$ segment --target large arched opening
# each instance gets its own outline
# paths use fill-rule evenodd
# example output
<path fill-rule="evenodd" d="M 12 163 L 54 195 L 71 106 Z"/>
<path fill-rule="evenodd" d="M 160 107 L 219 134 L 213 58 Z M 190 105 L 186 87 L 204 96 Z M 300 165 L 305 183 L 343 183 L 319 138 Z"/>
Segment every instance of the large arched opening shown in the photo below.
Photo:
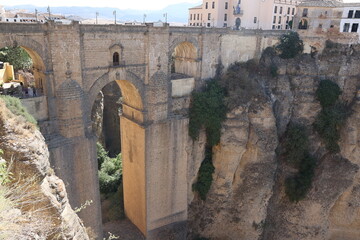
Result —
<path fill-rule="evenodd" d="M 16 82 L 17 83 L 22 85 L 23 92 L 15 94 L 18 97 L 22 98 L 46 95 L 46 89 L 44 85 L 45 79 L 45 66 L 43 61 L 39 54 L 34 50 L 29 47 L 23 46 L 5 46 L 0 49 L 0 84 L 5 85 L 10 85 L 17 86 Z M 32 88 L 30 93 L 28 93 L 27 88 Z"/>
<path fill-rule="evenodd" d="M 48 90 L 45 84 L 46 82 L 46 68 L 43 59 L 43 55 L 40 48 L 36 47 L 40 44 L 36 42 L 28 39 L 25 43 L 19 45 L 14 42 L 10 43 L 6 41 L 0 43 L 0 95 L 7 95 L 20 98 L 23 104 L 27 109 L 30 114 L 34 116 L 36 120 L 41 121 L 49 119 L 48 105 L 46 96 L 48 95 Z"/>
<path fill-rule="evenodd" d="M 91 98 L 93 106 L 92 111 L 93 129 L 99 137 L 99 131 L 104 135 L 97 139 L 103 142 L 103 146 L 107 152 L 113 152 L 108 157 L 112 159 L 106 163 L 99 163 L 99 174 L 103 221 L 104 234 L 110 232 L 118 236 L 122 239 L 142 239 L 146 232 L 145 166 L 145 131 L 142 125 L 144 121 L 143 110 L 144 108 L 142 98 L 138 89 L 133 83 L 127 80 L 120 80 L 123 74 L 109 74 L 112 76 L 107 76 L 105 81 L 99 78 L 97 88 L 101 89 L 96 99 Z M 104 112 L 100 124 L 96 122 L 95 116 L 99 116 L 100 111 Z M 119 144 L 118 148 L 121 152 L 117 153 L 114 149 L 115 144 Z M 115 172 L 111 168 L 115 165 L 120 166 L 120 170 L 116 169 Z M 119 181 L 111 182 L 115 177 L 119 177 L 121 171 L 121 176 Z M 100 101 L 102 101 L 102 110 L 97 109 Z M 102 125 L 102 130 L 97 129 Z"/>
<path fill-rule="evenodd" d="M 198 54 L 197 49 L 194 45 L 194 44 L 188 41 L 184 41 L 180 43 L 174 48 L 174 49 L 171 56 L 171 69 L 172 79 L 182 78 L 189 77 L 195 77 L 197 73 L 198 62 Z"/>

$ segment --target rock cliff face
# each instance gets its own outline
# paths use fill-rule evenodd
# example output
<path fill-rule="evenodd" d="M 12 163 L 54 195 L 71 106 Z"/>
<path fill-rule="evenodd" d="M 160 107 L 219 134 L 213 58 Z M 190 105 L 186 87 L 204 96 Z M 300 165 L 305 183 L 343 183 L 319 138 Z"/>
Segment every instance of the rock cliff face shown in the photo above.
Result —
<path fill-rule="evenodd" d="M 246 103 L 232 110 L 223 125 L 221 143 L 213 149 L 215 170 L 213 183 L 205 201 L 189 193 L 190 239 L 200 236 L 212 239 L 277 240 L 299 239 L 318 240 L 332 239 L 353 240 L 360 238 L 360 161 L 359 154 L 360 127 L 359 122 L 360 102 L 357 98 L 360 74 L 359 62 L 360 56 L 360 46 L 341 46 L 337 45 L 332 48 L 326 48 L 322 54 L 314 57 L 303 55 L 291 60 L 283 60 L 273 56 L 263 56 L 260 62 L 264 68 L 274 64 L 278 67 L 278 75 L 274 77 L 259 74 L 256 79 L 262 88 L 262 94 L 251 99 Z M 311 151 L 318 159 L 315 175 L 311 189 L 306 198 L 297 203 L 290 202 L 285 194 L 284 180 L 295 171 L 277 158 L 276 149 L 290 121 L 304 124 L 309 128 Z M 342 129 L 340 142 L 341 154 L 329 154 L 318 135 L 314 132 L 312 125 L 321 108 L 314 95 L 319 83 L 322 79 L 328 79 L 337 83 L 343 91 L 342 100 L 353 103 L 352 108 L 353 112 Z M 190 165 L 196 167 L 200 165 L 202 158 L 192 153 Z M 189 186 L 196 180 L 192 177 Z"/>
<path fill-rule="evenodd" d="M 49 153 L 43 137 L 36 127 L 28 123 L 21 116 L 16 116 L 9 111 L 2 100 L 0 100 L 0 147 L 4 152 L 2 158 L 6 160 L 11 166 L 10 170 L 12 174 L 11 192 L 10 196 L 16 196 L 13 200 L 17 203 L 9 211 L 17 214 L 11 214 L 11 219 L 8 219 L 8 223 L 12 225 L 4 229 L 0 229 L 0 235 L 6 239 L 78 239 L 85 240 L 89 238 L 81 221 L 70 205 L 63 181 L 54 175 L 54 171 L 50 168 L 49 157 Z M 6 214 L 0 217 L 0 223 L 4 223 L 6 219 Z"/>

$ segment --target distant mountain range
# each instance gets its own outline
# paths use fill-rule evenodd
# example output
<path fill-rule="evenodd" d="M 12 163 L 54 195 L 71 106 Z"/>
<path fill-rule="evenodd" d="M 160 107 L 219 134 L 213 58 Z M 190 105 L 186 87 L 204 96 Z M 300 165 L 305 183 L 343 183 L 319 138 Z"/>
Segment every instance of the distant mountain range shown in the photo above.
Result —
<path fill-rule="evenodd" d="M 188 21 L 188 8 L 193 7 L 201 3 L 200 1 L 198 4 L 184 3 L 177 4 L 171 5 L 161 10 L 139 10 L 127 9 L 127 10 L 115 8 L 105 7 L 101 8 L 91 7 L 51 7 L 51 13 L 57 14 L 61 14 L 65 16 L 71 16 L 71 18 L 76 19 L 74 16 L 80 17 L 79 20 L 84 19 L 95 19 L 97 11 L 99 14 L 98 18 L 109 19 L 114 19 L 113 11 L 117 10 L 116 11 L 118 21 L 137 21 L 142 22 L 143 20 L 144 14 L 146 14 L 146 22 L 152 22 L 161 20 L 165 21 L 164 14 L 167 13 L 167 18 L 168 22 L 187 23 Z M 47 12 L 47 7 L 39 7 L 31 5 L 24 5 L 8 6 L 4 5 L 6 10 L 23 9 L 33 13 L 36 9 L 40 12 Z"/>

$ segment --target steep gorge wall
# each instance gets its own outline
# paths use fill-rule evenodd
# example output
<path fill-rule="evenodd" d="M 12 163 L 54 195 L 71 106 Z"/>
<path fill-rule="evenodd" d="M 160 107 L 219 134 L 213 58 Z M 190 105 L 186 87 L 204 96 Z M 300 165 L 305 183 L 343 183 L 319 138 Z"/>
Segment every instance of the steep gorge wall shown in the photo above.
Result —
<path fill-rule="evenodd" d="M 64 182 L 56 176 L 50 166 L 48 149 L 44 138 L 35 126 L 26 122 L 21 116 L 16 116 L 7 109 L 4 102 L 0 98 L 0 147 L 5 153 L 1 156 L 11 167 L 12 179 L 11 188 L 18 192 L 22 198 L 14 199 L 21 203 L 17 205 L 8 213 L 11 217 L 9 221 L 14 225 L 5 226 L 6 230 L 0 227 L 0 238 L 6 235 L 6 239 L 80 239 L 85 240 L 90 239 L 82 222 L 70 205 Z M 0 219 L 0 225 L 6 221 L 6 217 L 3 210 Z"/>
<path fill-rule="evenodd" d="M 223 125 L 221 143 L 213 149 L 215 172 L 213 176 L 214 180 L 205 202 L 189 193 L 189 224 L 190 228 L 189 237 L 200 236 L 216 239 L 253 239 L 276 240 L 299 239 L 318 240 L 333 239 L 354 240 L 359 238 L 360 211 L 359 158 L 359 131 L 358 120 L 360 105 L 357 99 L 360 71 L 358 66 L 360 55 L 360 46 L 334 46 L 334 48 L 326 48 L 322 54 L 313 58 L 308 54 L 289 60 L 283 60 L 276 57 L 263 57 L 261 62 L 265 68 L 275 63 L 278 68 L 278 76 L 274 77 L 259 74 L 254 80 L 259 82 L 262 89 L 261 93 L 231 111 Z M 297 203 L 290 202 L 285 194 L 284 180 L 295 171 L 277 158 L 276 151 L 280 140 L 290 121 L 305 124 L 310 132 L 311 151 L 318 159 L 315 175 L 311 190 L 305 199 Z M 355 103 L 352 106 L 353 112 L 342 129 L 340 145 L 341 153 L 336 155 L 328 154 L 318 135 L 313 131 L 312 124 L 321 107 L 314 95 L 320 81 L 328 78 L 337 83 L 343 91 L 342 100 Z M 199 167 L 203 156 L 198 157 L 202 142 L 200 141 L 191 146 L 199 148 L 190 155 L 190 166 Z M 189 189 L 196 178 L 189 176 Z"/>

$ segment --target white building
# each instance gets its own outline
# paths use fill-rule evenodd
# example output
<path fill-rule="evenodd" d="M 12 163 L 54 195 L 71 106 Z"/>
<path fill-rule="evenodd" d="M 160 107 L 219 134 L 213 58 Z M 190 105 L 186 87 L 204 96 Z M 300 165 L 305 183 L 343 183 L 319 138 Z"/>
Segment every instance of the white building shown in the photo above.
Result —
<path fill-rule="evenodd" d="M 360 32 L 360 27 L 359 29 L 360 21 L 360 3 L 344 3 L 343 6 L 343 12 L 342 17 L 340 23 L 340 31 L 343 32 Z"/>
<path fill-rule="evenodd" d="M 249 29 L 288 29 L 291 22 L 296 12 L 296 6 L 301 0 L 203 0 L 203 4 L 199 6 L 189 9 L 189 26 L 204 27 L 216 27 L 220 28 L 225 27 L 230 27 L 234 29 L 238 29 L 242 28 Z"/>

